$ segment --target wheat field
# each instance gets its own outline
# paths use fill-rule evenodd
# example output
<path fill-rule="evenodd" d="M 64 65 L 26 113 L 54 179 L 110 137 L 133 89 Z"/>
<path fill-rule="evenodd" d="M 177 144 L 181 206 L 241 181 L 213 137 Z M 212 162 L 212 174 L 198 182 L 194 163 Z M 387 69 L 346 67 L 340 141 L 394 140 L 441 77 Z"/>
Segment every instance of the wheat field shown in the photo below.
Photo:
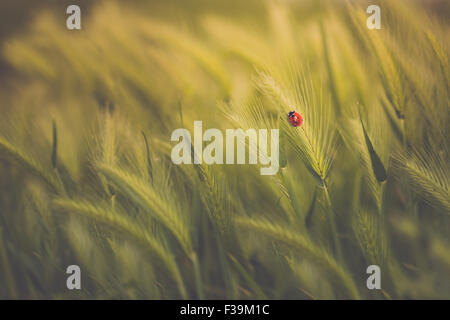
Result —
<path fill-rule="evenodd" d="M 450 299 L 450 212 L 449 109 L 450 89 L 448 4 L 444 1 L 377 1 L 381 8 L 382 30 L 370 30 L 366 27 L 368 1 L 230 1 L 97 1 L 82 9 L 82 30 L 68 30 L 65 26 L 65 6 L 53 4 L 35 9 L 19 29 L 0 34 L 0 299 Z M 280 129 L 279 171 L 273 176 L 259 175 L 259 165 L 175 165 L 171 160 L 171 132 L 178 128 L 193 129 L 194 120 L 202 120 L 204 128 L 255 128 Z M 78 264 L 82 277 L 82 290 L 66 289 L 66 267 Z M 368 265 L 381 267 L 381 290 L 369 290 L 366 285 Z M 305 118 L 302 127 L 294 128 L 286 121 L 286 114 L 294 109 Z"/>

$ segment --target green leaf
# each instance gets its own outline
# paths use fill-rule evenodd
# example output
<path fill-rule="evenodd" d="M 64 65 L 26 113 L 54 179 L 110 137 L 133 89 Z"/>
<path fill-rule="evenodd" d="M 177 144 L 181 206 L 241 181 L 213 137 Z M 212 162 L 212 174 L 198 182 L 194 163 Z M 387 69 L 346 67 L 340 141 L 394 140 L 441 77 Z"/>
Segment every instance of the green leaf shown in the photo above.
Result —
<path fill-rule="evenodd" d="M 384 182 L 387 178 L 387 174 L 384 166 L 380 158 L 375 150 L 371 141 L 367 133 L 364 125 L 362 121 L 361 119 L 361 121 L 363 130 L 366 144 L 370 155 L 370 158 L 373 170 L 376 178 L 379 182 Z"/>
<path fill-rule="evenodd" d="M 282 117 L 280 116 L 278 120 L 279 121 L 278 125 L 280 132 L 279 146 L 280 158 L 279 162 L 280 164 L 280 168 L 284 168 L 287 166 L 286 147 L 286 134 L 284 130 L 285 130 L 283 126 L 281 121 L 283 121 Z"/>
<path fill-rule="evenodd" d="M 147 163 L 148 167 L 147 168 L 150 180 L 153 181 L 152 166 L 148 141 L 144 131 L 141 131 L 144 139 L 146 150 Z"/>

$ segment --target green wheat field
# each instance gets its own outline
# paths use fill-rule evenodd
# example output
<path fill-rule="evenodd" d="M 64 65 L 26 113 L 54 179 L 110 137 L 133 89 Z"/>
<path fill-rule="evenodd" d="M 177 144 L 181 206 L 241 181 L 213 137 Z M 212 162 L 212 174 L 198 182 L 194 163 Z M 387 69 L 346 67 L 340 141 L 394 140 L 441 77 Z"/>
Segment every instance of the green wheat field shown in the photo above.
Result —
<path fill-rule="evenodd" d="M 67 30 L 66 1 L 46 1 L 26 9 L 22 1 L 0 3 L 1 34 L 0 39 L 0 299 L 450 299 L 450 131 L 449 4 L 445 1 L 333 1 L 329 0 L 269 1 L 205 0 L 135 1 L 80 1 L 82 30 Z M 193 131 L 194 120 L 201 120 L 205 128 L 280 129 L 279 171 L 273 176 L 260 175 L 260 165 L 175 165 L 171 160 L 171 132 L 179 127 Z M 369 30 L 366 25 L 368 4 L 380 5 L 382 30 Z M 80 266 L 82 290 L 69 290 L 66 285 L 68 265 Z M 369 290 L 366 284 L 369 265 L 381 267 L 381 289 Z M 294 109 L 305 118 L 302 127 L 290 127 L 285 115 Z"/>

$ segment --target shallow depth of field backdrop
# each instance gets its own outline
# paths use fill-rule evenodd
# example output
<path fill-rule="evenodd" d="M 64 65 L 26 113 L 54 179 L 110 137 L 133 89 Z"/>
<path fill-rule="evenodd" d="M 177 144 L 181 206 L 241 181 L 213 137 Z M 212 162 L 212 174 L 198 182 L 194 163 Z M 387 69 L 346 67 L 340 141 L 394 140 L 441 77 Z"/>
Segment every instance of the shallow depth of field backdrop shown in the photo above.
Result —
<path fill-rule="evenodd" d="M 387 299 L 450 298 L 449 56 L 449 1 L 233 1 L 81 1 L 82 30 L 66 30 L 66 1 L 1 1 L 0 10 L 0 298 L 163 299 L 187 298 L 292 299 Z M 203 128 L 280 128 L 280 171 L 274 176 L 260 176 L 258 165 L 174 165 L 170 160 L 172 130 L 182 127 L 192 130 L 194 120 L 203 120 Z M 370 3 L 381 6 L 382 30 L 368 30 L 366 8 Z M 66 289 L 66 267 L 80 265 L 82 290 Z M 381 290 L 368 290 L 366 268 L 374 264 L 381 267 Z M 285 114 L 294 109 L 305 118 L 302 127 L 294 128 L 288 125 Z"/>

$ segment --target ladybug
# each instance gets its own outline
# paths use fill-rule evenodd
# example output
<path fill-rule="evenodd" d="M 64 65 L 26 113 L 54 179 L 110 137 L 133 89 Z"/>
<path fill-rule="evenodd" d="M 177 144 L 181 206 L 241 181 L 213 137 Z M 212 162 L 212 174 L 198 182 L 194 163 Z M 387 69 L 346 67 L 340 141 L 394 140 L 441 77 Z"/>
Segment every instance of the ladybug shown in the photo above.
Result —
<path fill-rule="evenodd" d="M 298 127 L 302 125 L 303 121 L 303 117 L 300 114 L 295 111 L 292 111 L 288 113 L 287 118 L 288 122 L 294 127 Z"/>

